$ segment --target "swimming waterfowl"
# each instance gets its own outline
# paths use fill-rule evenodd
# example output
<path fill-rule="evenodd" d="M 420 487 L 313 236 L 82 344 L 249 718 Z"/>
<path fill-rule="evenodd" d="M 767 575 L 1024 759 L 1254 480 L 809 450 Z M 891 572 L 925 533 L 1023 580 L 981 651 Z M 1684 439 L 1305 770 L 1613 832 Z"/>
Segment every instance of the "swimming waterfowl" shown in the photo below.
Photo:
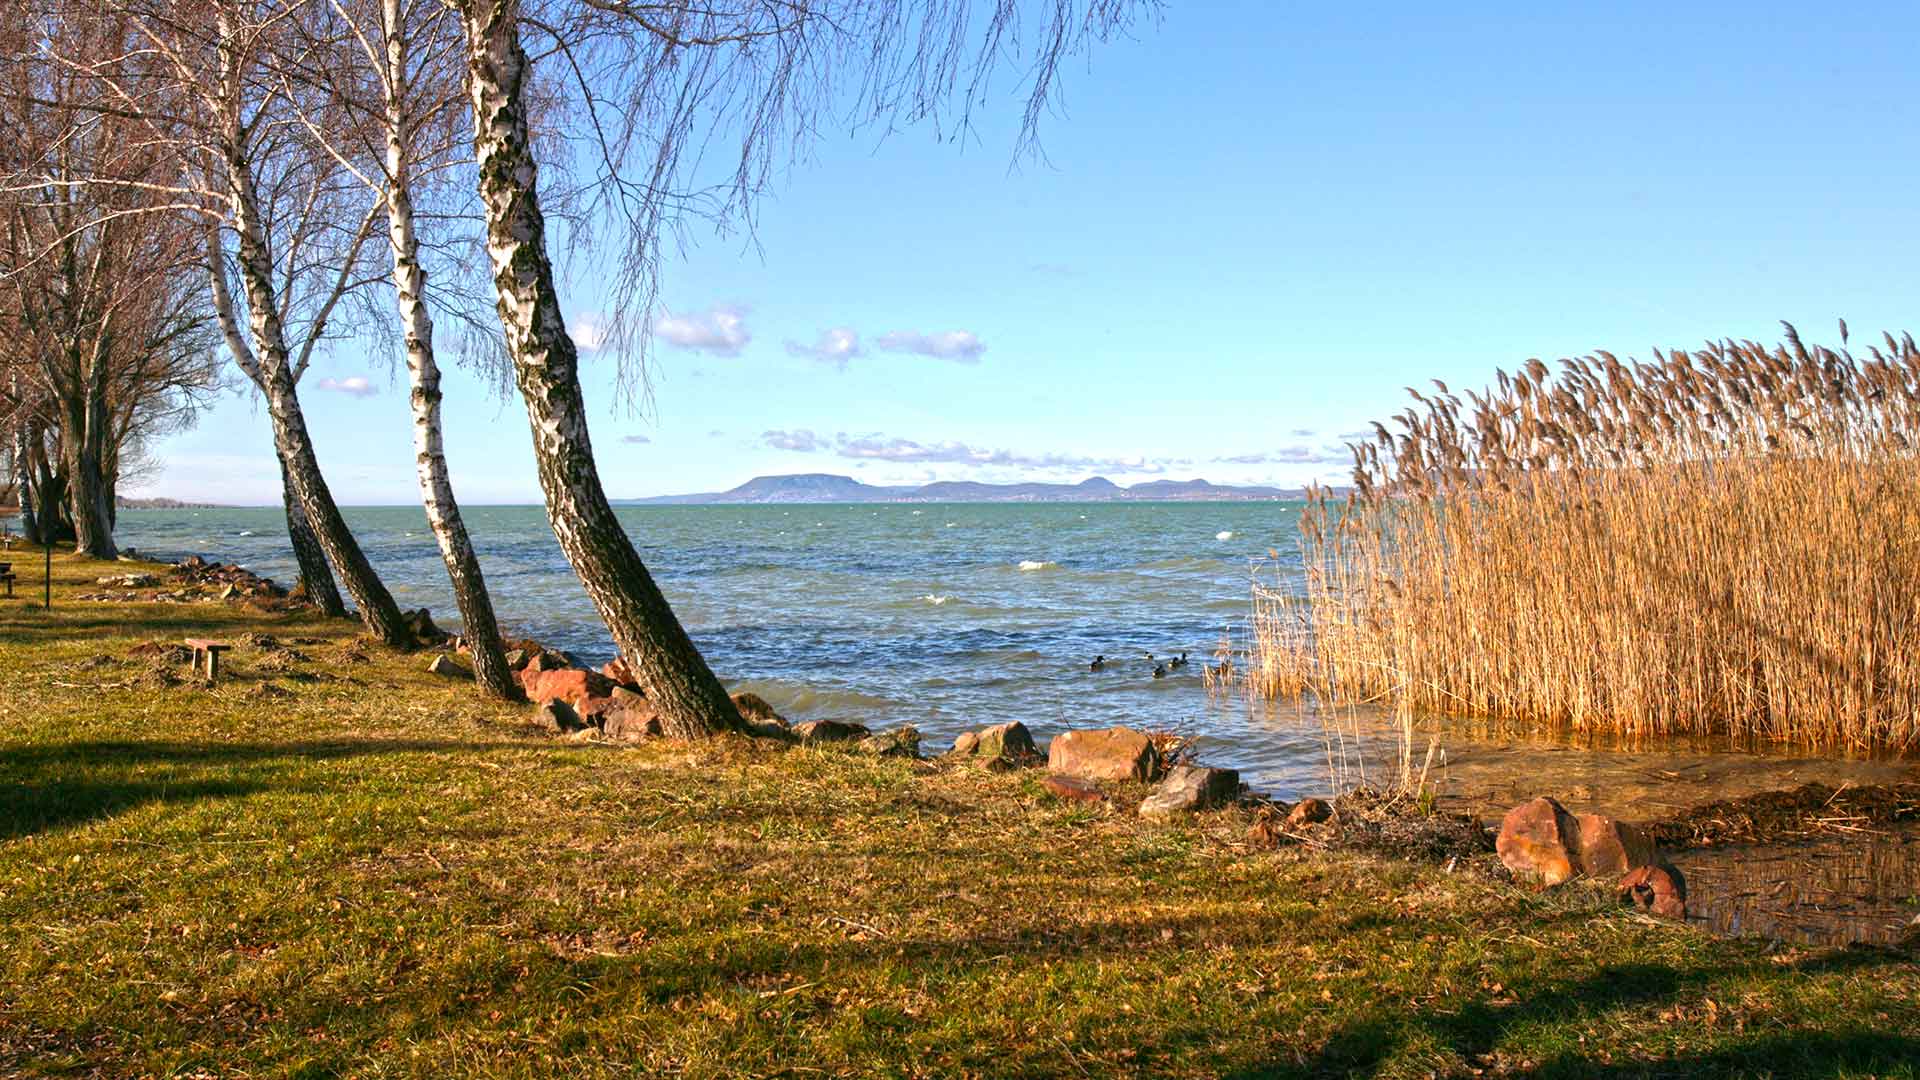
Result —
<path fill-rule="evenodd" d="M 1103 654 L 1095 658 L 1091 663 L 1090 670 L 1096 672 L 1104 670 L 1107 666 L 1107 662 Z"/>
<path fill-rule="evenodd" d="M 1169 667 L 1173 669 L 1185 668 L 1188 664 L 1187 653 L 1183 652 L 1169 662 Z"/>
<path fill-rule="evenodd" d="M 1167 673 L 1167 669 L 1164 665 L 1156 664 L 1153 670 L 1153 678 L 1158 679 L 1166 678 Z"/>

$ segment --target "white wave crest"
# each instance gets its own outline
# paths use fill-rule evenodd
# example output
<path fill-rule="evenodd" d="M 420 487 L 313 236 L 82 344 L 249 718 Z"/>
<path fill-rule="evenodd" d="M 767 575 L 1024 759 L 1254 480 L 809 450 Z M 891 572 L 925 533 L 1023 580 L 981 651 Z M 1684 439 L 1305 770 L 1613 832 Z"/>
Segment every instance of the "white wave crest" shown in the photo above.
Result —
<path fill-rule="evenodd" d="M 1049 561 L 1023 560 L 1018 565 L 1019 571 L 1037 571 L 1056 567 L 1057 563 Z"/>
<path fill-rule="evenodd" d="M 1216 533 L 1216 540 L 1223 541 L 1229 540 L 1233 538 L 1235 534 L 1232 530 L 1224 530 Z"/>
<path fill-rule="evenodd" d="M 237 535 L 241 537 L 251 537 L 255 535 L 254 530 L 241 530 Z"/>
<path fill-rule="evenodd" d="M 928 603 L 937 606 L 943 605 L 951 599 L 951 595 L 927 594 L 921 598 Z"/>

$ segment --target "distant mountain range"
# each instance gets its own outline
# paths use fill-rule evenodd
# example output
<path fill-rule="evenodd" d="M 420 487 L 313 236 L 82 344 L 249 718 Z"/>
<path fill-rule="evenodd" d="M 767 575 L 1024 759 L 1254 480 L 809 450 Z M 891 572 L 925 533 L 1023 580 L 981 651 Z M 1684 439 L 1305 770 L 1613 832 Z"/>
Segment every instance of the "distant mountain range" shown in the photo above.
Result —
<path fill-rule="evenodd" d="M 1158 480 L 1122 487 L 1101 476 L 1075 484 L 1043 483 L 997 484 L 951 481 L 915 486 L 880 486 L 865 484 L 847 476 L 814 473 L 757 477 L 726 492 L 654 497 L 620 501 L 631 504 L 764 504 L 835 503 L 1017 502 L 1223 501 L 1254 501 L 1302 497 L 1301 489 L 1215 485 L 1203 479 L 1180 481 Z"/>

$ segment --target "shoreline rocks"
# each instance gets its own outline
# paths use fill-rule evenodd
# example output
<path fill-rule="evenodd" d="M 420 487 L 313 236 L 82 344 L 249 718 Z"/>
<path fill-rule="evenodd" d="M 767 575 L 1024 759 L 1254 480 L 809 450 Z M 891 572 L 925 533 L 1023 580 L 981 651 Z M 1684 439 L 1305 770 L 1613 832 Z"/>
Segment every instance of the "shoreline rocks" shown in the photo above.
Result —
<path fill-rule="evenodd" d="M 1163 817 L 1217 808 L 1228 804 L 1238 796 L 1240 785 L 1238 771 L 1195 765 L 1178 765 L 1170 769 L 1162 782 L 1141 804 L 1138 811 L 1142 817 Z"/>
<path fill-rule="evenodd" d="M 1068 731 L 1054 738 L 1048 747 L 1048 770 L 1052 774 L 1090 781 L 1153 781 L 1160 771 L 1162 763 L 1158 749 L 1151 738 L 1143 732 L 1127 727 L 1117 727 L 1109 729 Z"/>

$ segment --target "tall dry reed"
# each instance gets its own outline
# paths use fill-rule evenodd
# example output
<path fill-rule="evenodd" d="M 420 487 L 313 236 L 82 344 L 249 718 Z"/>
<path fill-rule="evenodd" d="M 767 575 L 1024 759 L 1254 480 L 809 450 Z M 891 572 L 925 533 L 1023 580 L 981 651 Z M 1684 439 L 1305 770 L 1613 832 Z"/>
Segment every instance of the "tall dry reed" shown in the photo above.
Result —
<path fill-rule="evenodd" d="M 1852 353 L 1843 322 L 1839 349 L 1804 345 L 1790 324 L 1781 346 L 1732 341 L 1625 362 L 1605 352 L 1561 363 L 1557 375 L 1537 359 L 1466 402 L 1442 384 L 1355 448 L 1354 491 L 1344 496 L 1316 491 L 1302 517 L 1302 563 L 1291 587 L 1256 588 L 1249 685 L 1271 696 L 1313 693 L 1328 701 L 1385 700 L 1398 707 L 1621 735 L 1694 734 L 1900 751 L 1920 745 L 1920 358 L 1911 335 Z"/>

